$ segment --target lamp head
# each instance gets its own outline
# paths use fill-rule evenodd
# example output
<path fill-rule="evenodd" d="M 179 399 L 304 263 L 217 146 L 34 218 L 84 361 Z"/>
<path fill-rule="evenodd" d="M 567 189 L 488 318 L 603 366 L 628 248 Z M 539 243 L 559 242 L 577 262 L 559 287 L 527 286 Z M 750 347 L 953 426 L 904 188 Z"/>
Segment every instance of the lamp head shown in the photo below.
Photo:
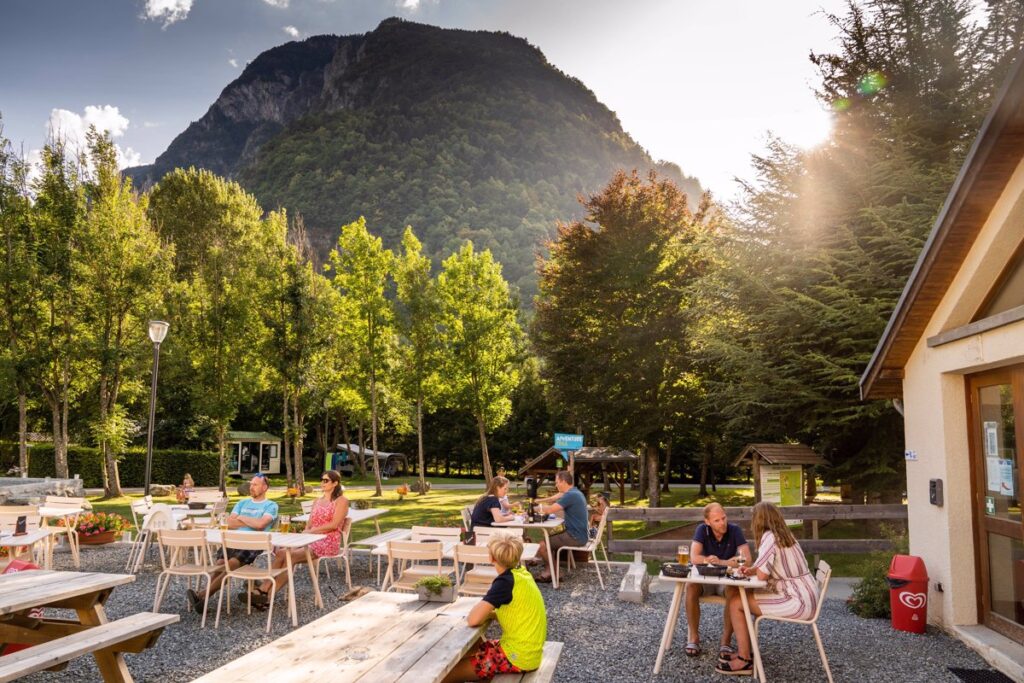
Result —
<path fill-rule="evenodd" d="M 162 342 L 166 336 L 169 327 L 169 323 L 157 320 L 149 321 L 148 330 L 149 337 L 154 344 L 158 344 Z"/>

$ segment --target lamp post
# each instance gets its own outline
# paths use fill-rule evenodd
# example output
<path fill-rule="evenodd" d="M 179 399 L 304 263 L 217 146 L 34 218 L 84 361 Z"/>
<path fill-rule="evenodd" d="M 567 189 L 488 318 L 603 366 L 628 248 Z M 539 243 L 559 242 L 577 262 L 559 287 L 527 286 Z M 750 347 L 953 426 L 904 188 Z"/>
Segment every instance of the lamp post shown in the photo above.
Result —
<path fill-rule="evenodd" d="M 163 321 L 154 320 L 149 322 L 148 327 L 149 337 L 153 343 L 153 359 L 149 416 L 147 443 L 147 451 L 145 473 L 145 495 L 149 495 L 150 491 L 153 448 L 153 441 L 155 417 L 156 394 L 160 345 L 168 332 L 169 324 Z"/>

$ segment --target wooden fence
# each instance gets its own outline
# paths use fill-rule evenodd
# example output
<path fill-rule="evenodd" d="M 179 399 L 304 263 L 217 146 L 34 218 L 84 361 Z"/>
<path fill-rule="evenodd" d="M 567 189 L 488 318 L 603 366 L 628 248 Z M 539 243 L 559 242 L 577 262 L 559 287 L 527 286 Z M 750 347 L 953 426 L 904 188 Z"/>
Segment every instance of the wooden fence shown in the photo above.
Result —
<path fill-rule="evenodd" d="M 853 505 L 824 505 L 780 507 L 786 520 L 799 520 L 811 522 L 811 537 L 799 541 L 803 550 L 810 554 L 833 553 L 862 553 L 893 550 L 892 542 L 887 539 L 819 539 L 818 535 L 819 523 L 837 520 L 858 520 L 903 521 L 907 520 L 907 507 L 901 504 Z M 637 551 L 656 557 L 674 557 L 681 539 L 615 539 L 613 533 L 614 521 L 668 522 L 683 522 L 698 523 L 703 521 L 703 508 L 638 508 L 612 507 L 608 514 L 607 537 L 609 553 L 633 553 Z M 752 507 L 725 507 L 729 521 L 749 528 L 752 511 Z"/>

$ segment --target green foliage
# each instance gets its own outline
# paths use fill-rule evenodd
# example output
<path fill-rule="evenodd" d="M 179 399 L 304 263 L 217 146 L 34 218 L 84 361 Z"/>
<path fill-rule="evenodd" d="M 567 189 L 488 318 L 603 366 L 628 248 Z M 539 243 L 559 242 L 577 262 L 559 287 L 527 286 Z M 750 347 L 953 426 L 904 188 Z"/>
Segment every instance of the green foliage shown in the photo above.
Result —
<path fill-rule="evenodd" d="M 157 483 L 178 484 L 186 473 L 191 473 L 198 486 L 215 486 L 218 482 L 218 453 L 172 449 L 153 450 L 152 481 Z M 103 487 L 103 457 L 99 449 L 82 446 L 71 446 L 68 451 L 69 469 L 72 474 L 78 474 L 87 488 Z M 128 487 L 144 487 L 145 465 L 145 449 L 131 448 L 117 456 L 122 485 Z M 31 477 L 55 477 L 53 446 L 48 444 L 38 444 L 31 448 L 32 454 L 29 473 Z"/>
<path fill-rule="evenodd" d="M 871 554 L 866 562 L 862 565 L 863 577 L 854 587 L 852 596 L 848 602 L 849 610 L 864 618 L 889 618 L 891 614 L 890 591 L 887 576 L 893 553 L 880 553 Z M 891 528 L 883 529 L 884 535 L 894 543 L 896 554 L 906 554 L 909 548 L 907 536 Z"/>
<path fill-rule="evenodd" d="M 423 588 L 428 592 L 435 595 L 440 595 L 444 589 L 452 587 L 452 580 L 447 576 L 428 576 L 422 578 L 415 583 L 414 587 L 419 588 Z"/>

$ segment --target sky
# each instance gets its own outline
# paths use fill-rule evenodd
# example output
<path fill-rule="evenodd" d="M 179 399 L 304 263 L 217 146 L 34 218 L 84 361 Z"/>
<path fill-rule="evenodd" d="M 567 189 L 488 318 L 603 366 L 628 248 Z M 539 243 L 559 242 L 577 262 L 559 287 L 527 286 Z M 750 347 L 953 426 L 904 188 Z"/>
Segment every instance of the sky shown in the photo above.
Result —
<path fill-rule="evenodd" d="M 655 158 L 674 162 L 723 200 L 737 197 L 736 178 L 752 179 L 751 155 L 763 151 L 770 133 L 799 146 L 810 147 L 826 138 L 832 119 L 813 93 L 817 75 L 808 54 L 835 50 L 838 33 L 825 15 L 844 12 L 844 0 L 357 0 L 0 0 L 0 106 L 5 136 L 31 157 L 42 146 L 51 123 L 74 141 L 92 123 L 113 133 L 123 166 L 152 162 L 191 121 L 201 118 L 220 93 L 260 52 L 288 41 L 326 33 L 345 35 L 368 32 L 390 15 L 443 27 L 508 31 L 539 47 L 556 67 L 585 83 L 621 120 L 624 129 Z"/>

